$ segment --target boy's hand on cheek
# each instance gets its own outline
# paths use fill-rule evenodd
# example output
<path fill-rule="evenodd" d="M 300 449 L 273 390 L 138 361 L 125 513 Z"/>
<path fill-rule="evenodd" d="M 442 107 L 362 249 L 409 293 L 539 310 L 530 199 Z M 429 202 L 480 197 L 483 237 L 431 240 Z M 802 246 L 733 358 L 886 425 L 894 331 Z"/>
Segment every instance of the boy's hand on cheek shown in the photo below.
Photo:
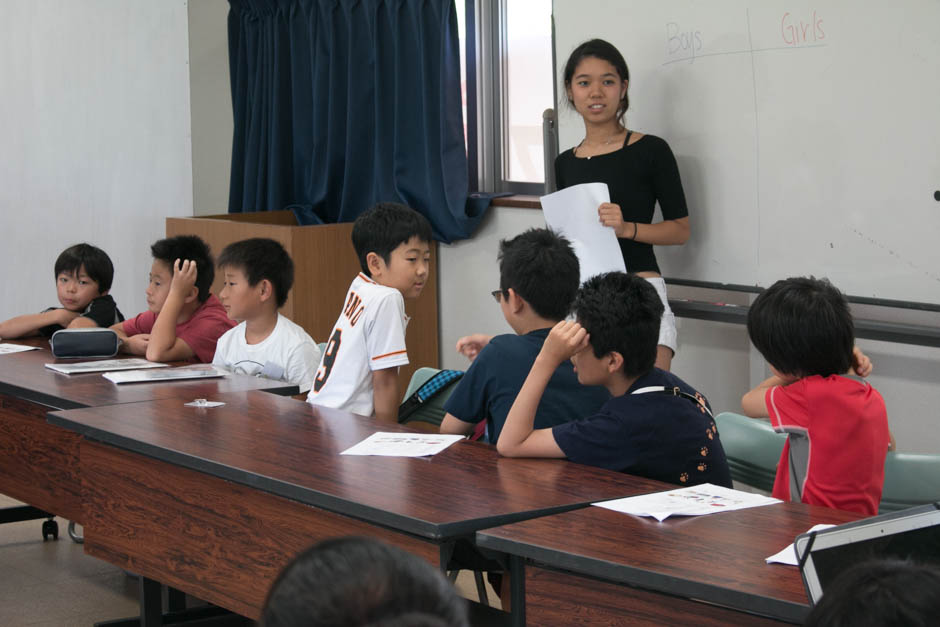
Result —
<path fill-rule="evenodd" d="M 579 323 L 571 321 L 561 321 L 553 327 L 541 349 L 540 356 L 551 361 L 557 365 L 570 358 L 575 354 L 586 348 L 589 344 L 589 336 L 586 331 Z"/>
<path fill-rule="evenodd" d="M 170 290 L 185 298 L 190 292 L 195 285 L 197 274 L 197 265 L 195 261 L 177 259 L 174 263 L 174 270 Z"/>

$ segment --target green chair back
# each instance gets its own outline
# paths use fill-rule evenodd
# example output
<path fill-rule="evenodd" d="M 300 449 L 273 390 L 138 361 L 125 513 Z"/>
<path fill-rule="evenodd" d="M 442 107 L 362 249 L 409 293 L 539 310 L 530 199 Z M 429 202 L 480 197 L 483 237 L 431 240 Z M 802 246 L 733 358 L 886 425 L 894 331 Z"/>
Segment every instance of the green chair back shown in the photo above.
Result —
<path fill-rule="evenodd" d="M 425 422 L 439 426 L 443 420 L 445 413 L 444 404 L 452 393 L 459 379 L 450 383 L 434 396 L 422 405 L 407 418 L 404 423 L 416 421 Z M 423 367 L 416 370 L 413 374 L 403 398 L 407 399 L 422 385 L 441 370 L 429 367 Z"/>
<path fill-rule="evenodd" d="M 787 435 L 775 432 L 767 421 L 755 419 L 729 412 L 724 412 L 715 417 L 721 443 L 726 455 L 733 480 L 757 488 L 766 492 L 772 492 L 777 467 Z"/>
<path fill-rule="evenodd" d="M 933 502 L 940 501 L 940 455 L 914 454 L 888 452 L 885 463 L 885 476 L 881 502 L 879 508 L 879 513 L 885 513 Z"/>

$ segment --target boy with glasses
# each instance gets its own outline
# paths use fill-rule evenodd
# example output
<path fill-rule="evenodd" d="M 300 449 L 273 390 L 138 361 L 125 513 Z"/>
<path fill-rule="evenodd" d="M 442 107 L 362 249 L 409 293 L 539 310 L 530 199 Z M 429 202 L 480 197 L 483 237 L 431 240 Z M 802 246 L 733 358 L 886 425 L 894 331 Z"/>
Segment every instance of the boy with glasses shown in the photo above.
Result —
<path fill-rule="evenodd" d="M 446 414 L 441 426 L 441 433 L 470 434 L 478 423 L 485 421 L 488 442 L 496 443 L 510 408 L 550 329 L 567 316 L 579 286 L 579 262 L 567 239 L 545 228 L 529 230 L 511 239 L 501 241 L 498 259 L 500 268 L 500 289 L 492 292 L 507 322 L 516 333 L 491 337 L 477 334 L 461 338 L 456 348 L 473 361 L 444 406 Z M 551 379 L 535 419 L 538 427 L 548 427 L 592 414 L 610 397 L 602 387 L 580 385 L 571 363 L 567 361 L 558 365 Z"/>

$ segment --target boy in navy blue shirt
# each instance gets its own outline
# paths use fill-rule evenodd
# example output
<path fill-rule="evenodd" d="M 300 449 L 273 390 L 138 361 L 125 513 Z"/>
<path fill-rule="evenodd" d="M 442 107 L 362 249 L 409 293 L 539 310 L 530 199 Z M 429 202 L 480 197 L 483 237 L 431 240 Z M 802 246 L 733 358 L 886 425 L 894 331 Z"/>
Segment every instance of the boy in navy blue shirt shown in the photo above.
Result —
<path fill-rule="evenodd" d="M 516 333 L 490 337 L 476 335 L 463 338 L 457 347 L 474 361 L 444 406 L 446 413 L 440 429 L 442 433 L 469 434 L 480 421 L 486 420 L 488 440 L 495 444 L 511 406 L 552 327 L 567 316 L 579 284 L 579 262 L 568 240 L 548 229 L 529 229 L 514 238 L 501 241 L 499 255 L 500 289 L 492 292 L 507 322 Z M 547 427 L 594 414 L 610 396 L 602 387 L 580 385 L 570 362 L 566 360 L 554 369 L 535 418 L 536 427 Z"/>
<path fill-rule="evenodd" d="M 496 447 L 502 455 L 517 457 L 566 457 L 572 461 L 628 473 L 680 485 L 714 484 L 731 488 L 730 470 L 706 399 L 675 375 L 654 367 L 663 306 L 654 288 L 642 278 L 617 272 L 592 277 L 579 291 L 573 306 L 578 322 L 561 321 L 552 329 L 509 413 Z M 553 370 L 569 358 L 573 363 L 581 384 L 605 386 L 613 397 L 594 416 L 544 429 L 533 429 L 533 416 Z"/>

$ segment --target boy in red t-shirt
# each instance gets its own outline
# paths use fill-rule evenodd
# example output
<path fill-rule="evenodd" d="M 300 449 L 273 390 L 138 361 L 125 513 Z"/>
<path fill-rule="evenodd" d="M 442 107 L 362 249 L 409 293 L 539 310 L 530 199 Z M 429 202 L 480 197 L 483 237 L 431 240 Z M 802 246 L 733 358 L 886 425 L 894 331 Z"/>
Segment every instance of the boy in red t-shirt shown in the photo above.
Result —
<path fill-rule="evenodd" d="M 842 376 L 847 373 L 866 377 L 872 370 L 870 360 L 854 346 L 854 323 L 847 302 L 843 295 L 827 281 L 810 278 L 788 278 L 777 282 L 758 296 L 749 311 L 747 325 L 750 339 L 767 361 L 774 375 L 742 397 L 743 412 L 753 418 L 769 417 L 775 431 L 788 433 L 788 439 L 779 462 L 773 493 L 774 497 L 871 515 L 877 514 L 883 486 L 885 456 L 891 445 L 885 405 L 881 395 L 866 382 Z"/>
<path fill-rule="evenodd" d="M 237 323 L 230 319 L 221 303 L 209 290 L 214 278 L 214 266 L 208 245 L 197 236 L 182 235 L 157 241 L 151 247 L 153 261 L 146 294 L 149 310 L 111 327 L 123 340 L 122 351 L 143 356 L 152 361 L 188 361 L 212 363 L 218 338 Z"/>

